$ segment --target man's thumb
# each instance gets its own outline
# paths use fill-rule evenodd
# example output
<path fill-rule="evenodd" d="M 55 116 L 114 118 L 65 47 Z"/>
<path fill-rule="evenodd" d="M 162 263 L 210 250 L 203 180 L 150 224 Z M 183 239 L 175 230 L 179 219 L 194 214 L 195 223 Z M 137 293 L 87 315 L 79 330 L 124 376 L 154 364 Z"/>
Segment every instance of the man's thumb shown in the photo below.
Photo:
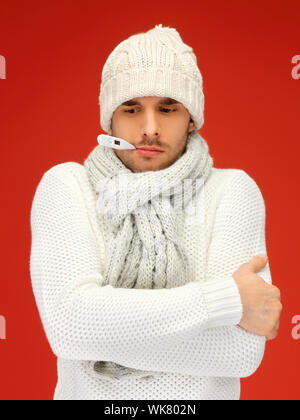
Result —
<path fill-rule="evenodd" d="M 249 268 L 250 270 L 254 272 L 260 271 L 267 263 L 268 262 L 268 258 L 266 254 L 258 254 L 260 255 L 256 255 L 248 262 Z"/>

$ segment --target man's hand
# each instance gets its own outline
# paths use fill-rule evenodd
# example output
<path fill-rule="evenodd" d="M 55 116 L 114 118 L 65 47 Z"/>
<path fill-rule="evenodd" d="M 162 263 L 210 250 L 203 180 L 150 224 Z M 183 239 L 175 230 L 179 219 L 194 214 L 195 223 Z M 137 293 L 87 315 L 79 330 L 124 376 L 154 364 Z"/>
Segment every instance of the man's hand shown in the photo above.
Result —
<path fill-rule="evenodd" d="M 248 331 L 260 335 L 265 336 L 267 340 L 275 339 L 279 325 L 279 320 L 282 309 L 280 290 L 276 286 L 266 283 L 263 278 L 259 276 L 256 272 L 260 271 L 266 264 L 268 260 L 266 255 L 263 254 L 255 256 L 248 262 L 241 265 L 233 275 L 239 289 L 240 294 L 243 306 L 243 317 L 238 325 Z"/>

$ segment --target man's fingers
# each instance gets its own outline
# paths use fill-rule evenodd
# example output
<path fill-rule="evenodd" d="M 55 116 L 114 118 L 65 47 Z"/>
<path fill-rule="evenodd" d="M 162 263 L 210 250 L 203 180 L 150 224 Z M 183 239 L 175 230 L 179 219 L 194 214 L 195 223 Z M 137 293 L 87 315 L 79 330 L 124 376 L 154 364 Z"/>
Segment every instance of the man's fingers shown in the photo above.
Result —
<path fill-rule="evenodd" d="M 273 329 L 273 332 L 267 336 L 266 337 L 267 342 L 268 340 L 272 340 L 276 338 L 277 334 L 277 329 L 278 329 L 277 327 L 274 331 Z"/>

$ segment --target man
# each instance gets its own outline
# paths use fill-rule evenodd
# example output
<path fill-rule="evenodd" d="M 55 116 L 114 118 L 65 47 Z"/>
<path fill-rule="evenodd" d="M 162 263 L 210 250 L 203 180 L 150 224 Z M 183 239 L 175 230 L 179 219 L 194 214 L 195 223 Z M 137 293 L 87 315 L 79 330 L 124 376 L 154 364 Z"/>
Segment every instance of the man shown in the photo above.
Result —
<path fill-rule="evenodd" d="M 106 132 L 127 141 L 135 146 L 134 150 L 115 150 L 97 145 L 83 163 L 67 162 L 50 168 L 44 175 L 35 194 L 31 215 L 32 240 L 31 269 L 32 286 L 45 331 L 52 349 L 58 358 L 58 379 L 54 400 L 81 399 L 240 399 L 240 378 L 253 374 L 259 366 L 263 357 L 266 339 L 276 338 L 282 306 L 279 289 L 272 284 L 266 257 L 264 200 L 255 181 L 244 170 L 214 168 L 206 140 L 196 131 L 202 128 L 204 100 L 201 77 L 192 48 L 183 43 L 176 29 L 156 25 L 151 31 L 132 36 L 117 46 L 103 67 L 100 97 L 101 126 Z"/>

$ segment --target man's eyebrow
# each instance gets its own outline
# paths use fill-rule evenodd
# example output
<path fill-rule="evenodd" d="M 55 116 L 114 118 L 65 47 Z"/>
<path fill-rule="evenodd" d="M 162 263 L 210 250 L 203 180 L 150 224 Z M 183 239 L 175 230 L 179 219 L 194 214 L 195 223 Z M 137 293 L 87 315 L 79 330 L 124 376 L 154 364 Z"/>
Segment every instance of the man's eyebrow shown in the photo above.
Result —
<path fill-rule="evenodd" d="M 167 98 L 165 99 L 161 99 L 158 103 L 163 105 L 167 105 L 178 104 L 179 102 L 171 98 Z M 136 100 L 130 100 L 128 101 L 124 102 L 120 105 L 128 106 L 139 105 L 141 105 L 140 101 Z"/>

